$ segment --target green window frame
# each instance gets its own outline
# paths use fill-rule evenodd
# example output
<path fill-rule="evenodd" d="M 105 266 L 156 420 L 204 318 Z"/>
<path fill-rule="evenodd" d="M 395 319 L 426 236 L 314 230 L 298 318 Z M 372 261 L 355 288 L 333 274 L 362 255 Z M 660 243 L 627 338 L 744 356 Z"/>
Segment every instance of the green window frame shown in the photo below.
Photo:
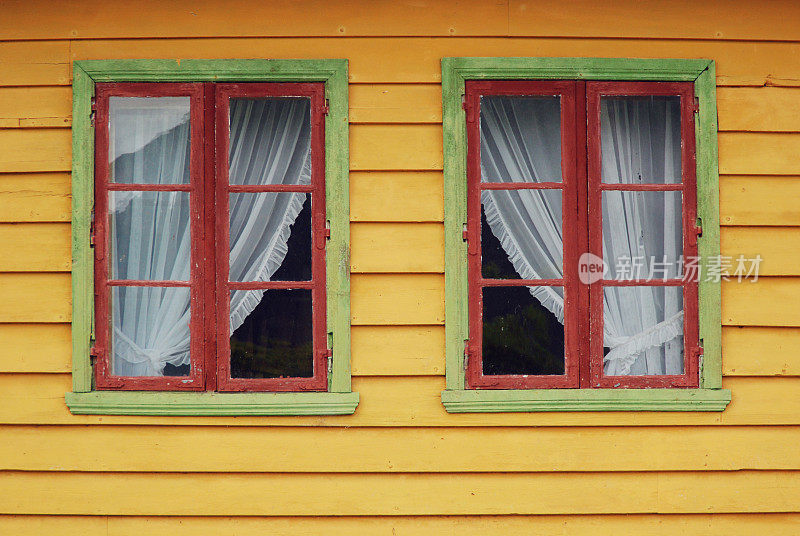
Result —
<path fill-rule="evenodd" d="M 73 63 L 72 184 L 72 295 L 73 299 L 72 336 L 72 390 L 64 397 L 72 414 L 158 415 L 320 415 L 353 414 L 360 396 L 351 390 L 350 349 L 349 213 L 348 64 L 344 59 L 298 60 L 182 60 L 156 59 L 152 60 L 95 60 L 77 61 Z M 93 371 L 90 354 L 91 342 L 94 337 L 94 314 L 93 251 L 90 245 L 91 214 L 94 196 L 94 128 L 92 124 L 92 102 L 96 82 L 184 82 L 324 82 L 328 108 L 325 127 L 325 159 L 326 217 L 330 224 L 331 235 L 327 251 L 327 321 L 329 342 L 333 351 L 329 368 L 327 392 L 250 392 L 244 393 L 137 391 L 93 391 Z"/>
<path fill-rule="evenodd" d="M 467 220 L 466 117 L 462 106 L 466 80 L 589 80 L 692 82 L 699 106 L 695 119 L 697 174 L 697 214 L 702 223 L 703 233 L 698 239 L 698 252 L 702 263 L 720 254 L 719 225 L 719 188 L 715 65 L 712 60 L 700 59 L 555 58 L 442 58 L 444 178 L 446 378 L 446 388 L 440 397 L 447 412 L 618 411 L 723 411 L 731 399 L 731 391 L 722 388 L 721 343 L 721 282 L 701 280 L 699 284 L 699 323 L 701 347 L 699 388 L 587 389 L 533 389 L 483 390 L 466 388 L 464 344 L 469 339 L 468 310 L 467 247 L 462 235 Z"/>

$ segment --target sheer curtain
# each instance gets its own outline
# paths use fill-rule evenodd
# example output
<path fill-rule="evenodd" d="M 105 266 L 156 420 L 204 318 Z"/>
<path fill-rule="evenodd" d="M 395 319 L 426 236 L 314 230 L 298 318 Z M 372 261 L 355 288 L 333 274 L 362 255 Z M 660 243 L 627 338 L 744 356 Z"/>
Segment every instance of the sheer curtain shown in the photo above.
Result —
<path fill-rule="evenodd" d="M 114 192 L 110 200 L 112 250 L 111 269 L 116 279 L 188 280 L 190 261 L 190 218 L 188 192 Z M 308 100 L 288 99 L 231 99 L 230 180 L 232 184 L 310 184 L 310 125 Z M 131 376 L 160 376 L 167 364 L 178 366 L 189 364 L 190 295 L 187 288 L 162 288 L 118 287 L 112 297 L 113 333 L 113 374 Z M 111 140 L 121 140 L 111 158 L 113 171 L 119 182 L 167 184 L 189 182 L 189 130 L 188 107 L 178 118 L 163 106 L 150 106 L 129 114 L 112 129 Z M 305 193 L 232 194 L 230 201 L 230 279 L 236 281 L 268 280 L 281 264 L 286 254 L 290 228 L 302 207 Z M 231 305 L 231 332 L 237 328 L 259 303 L 264 291 L 241 291 L 234 294 Z"/>
<path fill-rule="evenodd" d="M 605 358 L 605 373 L 611 375 L 678 373 L 682 372 L 682 306 L 679 288 L 626 287 L 606 289 L 604 300 L 604 346 L 610 349 Z M 492 182 L 543 182 L 560 180 L 560 118 L 550 105 L 530 105 L 536 98 L 483 97 L 481 107 L 481 162 L 482 180 Z M 602 121 L 603 176 L 618 182 L 632 183 L 655 178 L 672 182 L 680 182 L 680 140 L 679 123 L 666 105 L 655 103 L 613 99 L 602 108 L 607 120 Z M 561 196 L 557 190 L 519 190 L 515 191 L 484 191 L 481 198 L 488 224 L 522 279 L 559 278 L 563 276 Z M 610 278 L 622 269 L 621 258 L 647 257 L 640 277 L 649 277 L 650 257 L 675 262 L 675 252 L 681 250 L 680 227 L 680 197 L 652 192 L 614 192 L 604 197 L 603 257 L 611 267 Z M 556 289 L 538 287 L 530 289 L 533 296 L 563 323 L 563 295 Z"/>

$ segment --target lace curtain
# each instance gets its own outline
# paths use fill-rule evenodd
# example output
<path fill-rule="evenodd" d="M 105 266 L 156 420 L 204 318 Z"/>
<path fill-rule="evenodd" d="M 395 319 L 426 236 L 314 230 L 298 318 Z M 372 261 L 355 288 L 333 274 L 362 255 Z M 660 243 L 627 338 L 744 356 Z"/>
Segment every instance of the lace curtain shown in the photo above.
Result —
<path fill-rule="evenodd" d="M 185 192 L 115 192 L 110 200 L 112 253 L 111 270 L 119 279 L 188 280 L 190 263 L 189 194 Z M 310 184 L 310 135 L 309 104 L 306 98 L 280 99 L 231 99 L 229 172 L 231 184 Z M 178 366 L 189 364 L 190 297 L 188 288 L 117 287 L 112 298 L 113 332 L 112 366 L 114 375 L 137 376 L 161 376 L 167 364 Z M 124 182 L 166 184 L 189 183 L 189 129 L 188 108 L 159 99 L 157 105 L 141 106 L 132 113 L 118 114 L 116 124 L 112 102 L 112 124 L 119 135 L 112 134 L 112 140 L 121 139 L 112 162 L 115 177 L 129 177 Z M 230 197 L 230 280 L 267 281 L 281 264 L 286 254 L 290 228 L 302 207 L 306 193 L 259 194 L 237 193 Z M 264 290 L 235 292 L 231 299 L 231 333 L 237 329 L 260 302 Z"/>
<path fill-rule="evenodd" d="M 606 287 L 604 297 L 604 346 L 608 348 L 605 360 L 605 373 L 609 375 L 649 374 L 680 374 L 683 368 L 682 343 L 682 301 L 679 287 Z M 561 182 L 561 149 L 559 104 L 556 98 L 484 97 L 481 104 L 481 179 L 490 182 Z M 668 99 L 603 99 L 601 125 L 604 181 L 636 184 L 641 181 L 680 182 L 680 134 L 679 109 Z M 562 200 L 560 190 L 494 190 L 483 192 L 481 198 L 488 224 L 521 277 L 527 279 L 559 278 L 563 276 Z M 642 272 L 635 277 L 649 277 L 652 259 L 676 265 L 681 248 L 681 200 L 678 192 L 608 192 L 604 196 L 603 252 L 612 278 L 622 269 L 626 257 L 633 264 L 642 257 Z M 563 295 L 560 288 L 531 287 L 531 294 L 563 324 Z M 675 269 L 667 275 L 675 277 Z"/>

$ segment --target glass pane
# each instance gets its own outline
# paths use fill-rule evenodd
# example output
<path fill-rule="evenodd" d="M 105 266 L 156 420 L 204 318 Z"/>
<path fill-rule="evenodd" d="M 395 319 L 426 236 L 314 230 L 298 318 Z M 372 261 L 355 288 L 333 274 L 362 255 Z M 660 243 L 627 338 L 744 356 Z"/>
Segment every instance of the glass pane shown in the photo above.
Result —
<path fill-rule="evenodd" d="M 313 377 L 313 344 L 312 301 L 311 290 L 303 289 L 281 290 L 272 289 L 268 290 L 237 290 L 231 292 L 231 377 L 239 378 Z"/>
<path fill-rule="evenodd" d="M 562 206 L 562 190 L 542 190 L 498 190 L 482 192 L 481 232 L 482 246 L 482 273 L 484 278 L 521 279 L 561 279 L 563 272 Z"/>
<path fill-rule="evenodd" d="M 229 182 L 236 185 L 310 184 L 310 152 L 311 142 L 310 99 L 305 97 L 274 97 L 270 98 L 230 98 L 230 127 Z"/>
<path fill-rule="evenodd" d="M 483 292 L 483 372 L 487 375 L 514 374 L 545 375 L 563 375 L 565 365 L 564 326 L 551 310 L 559 310 L 563 301 L 563 287 L 484 287 Z"/>
<path fill-rule="evenodd" d="M 674 191 L 661 192 L 647 191 L 603 191 L 602 196 L 603 224 L 603 260 L 607 263 L 609 270 L 605 277 L 609 279 L 663 279 L 680 277 L 682 269 L 683 238 L 682 233 L 682 193 Z"/>
<path fill-rule="evenodd" d="M 190 290 L 186 287 L 111 287 L 112 328 L 111 333 L 111 360 L 112 374 L 123 376 L 187 376 L 190 371 Z"/>
<path fill-rule="evenodd" d="M 674 286 L 623 286 L 604 288 L 604 343 L 605 349 L 604 374 L 610 376 L 643 375 L 679 375 L 684 373 L 683 338 L 683 301 L 682 288 Z"/>
<path fill-rule="evenodd" d="M 190 177 L 190 97 L 109 97 L 109 157 L 111 182 L 146 184 L 189 184 Z"/>
<path fill-rule="evenodd" d="M 298 281 L 311 279 L 311 195 L 304 193 L 283 192 L 279 193 L 230 193 L 229 213 L 230 217 L 230 272 L 229 277 L 231 281 L 274 281 L 279 280 Z"/>
<path fill-rule="evenodd" d="M 604 183 L 641 184 L 681 183 L 681 149 L 680 98 L 676 96 L 646 96 L 642 97 L 601 97 L 601 132 L 602 178 Z"/>
<path fill-rule="evenodd" d="M 190 200 L 188 192 L 110 191 L 109 196 L 109 212 L 110 270 L 112 279 L 153 280 L 174 280 L 187 281 L 189 277 L 191 249 L 190 234 Z"/>
<path fill-rule="evenodd" d="M 485 96 L 481 98 L 480 124 L 481 142 L 480 153 L 482 182 L 562 182 L 561 159 L 560 97 Z"/>

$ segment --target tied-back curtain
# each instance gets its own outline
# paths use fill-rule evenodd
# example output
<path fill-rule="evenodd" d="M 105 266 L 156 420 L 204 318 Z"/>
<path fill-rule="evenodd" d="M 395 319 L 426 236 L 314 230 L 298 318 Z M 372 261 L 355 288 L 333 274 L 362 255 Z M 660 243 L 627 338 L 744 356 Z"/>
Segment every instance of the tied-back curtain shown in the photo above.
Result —
<path fill-rule="evenodd" d="M 619 293 L 606 291 L 604 302 L 604 346 L 610 349 L 605 359 L 605 373 L 612 375 L 682 373 L 682 306 L 679 288 L 655 289 L 635 287 Z M 543 107 L 526 107 L 522 111 L 519 98 L 483 98 L 481 106 L 481 170 L 484 180 L 500 182 L 549 182 L 560 178 L 560 117 Z M 487 221 L 519 275 L 526 279 L 563 278 L 563 250 L 561 196 L 558 190 L 483 191 L 481 197 Z M 677 130 L 678 146 L 674 147 L 675 131 L 680 127 L 667 113 L 653 113 L 651 105 L 618 99 L 605 108 L 606 113 L 615 113 L 619 120 L 602 122 L 604 175 L 625 183 L 639 182 L 641 177 L 667 178 L 667 182 L 680 182 L 680 162 L 674 163 L 676 149 L 679 157 L 680 132 Z M 660 260 L 680 247 L 680 210 L 675 211 L 675 196 L 633 196 L 633 202 L 626 191 L 605 214 L 603 231 L 604 259 L 612 268 L 609 278 L 616 274 L 617 260 L 623 256 L 652 256 Z M 563 324 L 563 296 L 557 288 L 533 287 L 530 293 Z M 677 172 L 678 181 L 671 180 Z"/>
<path fill-rule="evenodd" d="M 109 204 L 112 223 L 112 269 L 119 279 L 188 280 L 190 263 L 190 215 L 188 194 L 183 192 L 114 192 Z M 310 184 L 310 131 L 308 99 L 230 99 L 230 184 Z M 190 364 L 190 296 L 187 288 L 153 288 L 146 291 L 131 287 L 122 287 L 113 294 L 113 374 L 128 376 L 161 376 L 167 364 L 178 366 Z M 232 194 L 230 198 L 230 280 L 268 280 L 281 264 L 286 254 L 290 228 L 302 207 L 305 194 Z M 120 154 L 112 163 L 112 168 L 130 170 L 128 182 L 155 184 L 189 183 L 189 119 L 187 113 L 180 124 L 164 132 L 165 119 L 155 120 L 148 115 L 158 114 L 156 110 L 151 113 L 137 113 L 116 128 L 115 138 L 133 132 L 147 143 L 130 145 L 131 152 Z M 264 291 L 236 292 L 231 304 L 231 333 L 237 328 L 259 303 Z"/>

